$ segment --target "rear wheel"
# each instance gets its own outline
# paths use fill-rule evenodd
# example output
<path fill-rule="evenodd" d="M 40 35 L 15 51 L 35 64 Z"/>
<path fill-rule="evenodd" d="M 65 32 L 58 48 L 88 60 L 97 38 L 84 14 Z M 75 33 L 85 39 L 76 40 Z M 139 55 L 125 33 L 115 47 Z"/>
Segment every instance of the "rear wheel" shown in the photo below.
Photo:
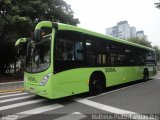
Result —
<path fill-rule="evenodd" d="M 103 80 L 100 79 L 100 77 L 95 76 L 91 77 L 91 78 L 89 86 L 89 89 L 90 95 L 95 95 L 99 94 L 103 92 L 105 87 L 103 86 L 105 86 Z"/>
<path fill-rule="evenodd" d="M 149 79 L 149 73 L 147 69 L 144 69 L 144 71 L 143 76 L 144 74 L 143 79 L 144 81 L 148 81 Z"/>

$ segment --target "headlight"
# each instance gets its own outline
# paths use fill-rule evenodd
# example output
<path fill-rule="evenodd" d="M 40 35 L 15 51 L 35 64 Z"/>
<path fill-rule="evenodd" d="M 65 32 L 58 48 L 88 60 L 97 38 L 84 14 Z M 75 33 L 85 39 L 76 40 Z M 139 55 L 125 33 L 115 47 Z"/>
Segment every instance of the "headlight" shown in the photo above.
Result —
<path fill-rule="evenodd" d="M 48 80 L 51 75 L 51 73 L 48 74 L 42 78 L 41 82 L 40 83 L 41 86 L 47 85 L 46 84 Z"/>

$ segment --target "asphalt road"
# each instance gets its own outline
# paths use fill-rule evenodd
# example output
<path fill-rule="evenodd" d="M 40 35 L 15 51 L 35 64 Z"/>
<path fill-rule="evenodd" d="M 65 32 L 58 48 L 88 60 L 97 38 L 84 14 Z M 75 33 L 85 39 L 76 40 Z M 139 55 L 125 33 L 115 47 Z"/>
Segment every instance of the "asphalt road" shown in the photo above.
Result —
<path fill-rule="evenodd" d="M 125 120 L 131 119 L 135 120 L 136 119 L 156 119 L 156 120 L 160 119 L 160 74 L 153 79 L 146 82 L 135 82 L 127 84 L 121 85 L 106 89 L 104 93 L 96 96 L 88 96 L 88 94 L 83 94 L 64 98 L 56 100 L 50 100 L 30 94 L 23 92 L 0 93 L 0 116 L 2 120 L 7 120 L 11 119 L 14 120 L 18 119 L 29 120 L 87 120 L 108 120 L 112 119 L 116 120 L 117 119 L 122 120 L 127 119 Z"/>

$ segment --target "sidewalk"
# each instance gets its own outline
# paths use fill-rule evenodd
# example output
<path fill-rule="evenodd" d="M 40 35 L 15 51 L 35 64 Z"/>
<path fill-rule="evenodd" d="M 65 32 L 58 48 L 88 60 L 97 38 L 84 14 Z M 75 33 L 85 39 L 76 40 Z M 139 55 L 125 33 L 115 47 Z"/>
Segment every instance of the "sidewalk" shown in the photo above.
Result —
<path fill-rule="evenodd" d="M 22 91 L 24 90 L 23 85 L 23 81 L 15 81 L 17 82 L 12 82 L 0 83 L 0 93 L 9 92 Z"/>

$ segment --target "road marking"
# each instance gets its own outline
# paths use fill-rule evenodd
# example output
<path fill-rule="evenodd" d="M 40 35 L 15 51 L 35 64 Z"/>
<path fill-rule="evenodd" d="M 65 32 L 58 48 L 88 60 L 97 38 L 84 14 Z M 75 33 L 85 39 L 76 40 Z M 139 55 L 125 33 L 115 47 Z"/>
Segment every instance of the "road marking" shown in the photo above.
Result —
<path fill-rule="evenodd" d="M 12 108 L 23 106 L 35 103 L 37 103 L 45 101 L 44 99 L 38 99 L 40 100 L 35 100 L 24 102 L 19 103 L 5 106 L 0 107 L 0 111 Z"/>
<path fill-rule="evenodd" d="M 63 116 L 56 119 L 53 120 L 79 120 L 87 117 L 87 116 L 79 112 L 75 112 L 73 113 L 72 113 L 68 115 Z"/>
<path fill-rule="evenodd" d="M 20 81 L 16 82 L 10 82 L 0 83 L 0 85 L 5 85 L 12 84 L 23 83 L 23 81 Z"/>
<path fill-rule="evenodd" d="M 34 97 L 36 95 L 27 95 L 29 96 L 18 97 L 10 99 L 0 100 L 0 103 L 4 103 L 7 102 L 20 100 Z"/>
<path fill-rule="evenodd" d="M 24 92 L 22 93 L 12 94 L 0 96 L 0 98 L 3 98 L 15 96 L 25 95 L 29 93 L 25 92 Z"/>
<path fill-rule="evenodd" d="M 156 78 L 154 79 L 160 79 L 160 77 Z"/>
<path fill-rule="evenodd" d="M 74 101 L 79 102 L 86 105 L 99 109 L 112 113 L 124 116 L 125 117 L 129 117 L 127 118 L 139 120 L 136 116 L 140 116 L 149 120 L 156 120 L 156 119 L 148 117 L 149 116 L 142 115 L 138 113 L 133 112 L 121 109 L 110 106 L 95 102 L 90 100 L 84 99 L 74 99 Z"/>
<path fill-rule="evenodd" d="M 26 111 L 15 114 L 18 115 L 18 119 L 19 119 L 33 115 L 45 112 L 56 109 L 63 107 L 63 105 L 57 104 L 53 104 L 51 105 L 45 106 L 34 109 L 33 109 Z"/>
<path fill-rule="evenodd" d="M 114 90 L 100 94 L 98 95 L 85 98 L 85 99 L 89 99 L 97 97 L 108 94 L 119 91 L 129 88 L 143 84 L 153 81 L 151 80 L 152 81 L 148 81 L 140 83 L 139 83 L 125 87 Z"/>
<path fill-rule="evenodd" d="M 17 91 L 15 92 L 10 92 L 4 93 L 0 93 L 0 98 L 1 96 L 2 95 L 8 95 L 14 93 L 23 93 L 21 91 Z"/>

